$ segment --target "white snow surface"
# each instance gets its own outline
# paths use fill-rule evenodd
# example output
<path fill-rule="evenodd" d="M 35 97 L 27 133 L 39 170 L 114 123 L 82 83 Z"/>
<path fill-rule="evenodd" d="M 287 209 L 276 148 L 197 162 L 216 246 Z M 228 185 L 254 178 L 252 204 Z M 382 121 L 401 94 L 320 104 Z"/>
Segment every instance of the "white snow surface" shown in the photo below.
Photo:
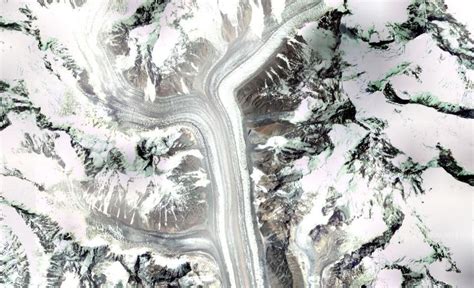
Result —
<path fill-rule="evenodd" d="M 286 4 L 286 0 L 272 0 L 271 3 L 271 8 L 273 17 L 278 21 L 276 22 L 281 22 L 282 20 L 282 14 L 285 8 Z"/>
<path fill-rule="evenodd" d="M 452 14 L 455 18 L 463 24 L 467 26 L 468 31 L 472 32 L 471 33 L 471 37 L 474 30 L 474 21 L 472 17 L 472 12 L 474 9 L 474 2 L 470 1 L 448 0 L 444 0 L 444 1 L 448 8 L 448 12 Z"/>
<path fill-rule="evenodd" d="M 294 113 L 294 116 L 288 120 L 292 123 L 297 123 L 306 121 L 310 118 L 312 114 L 312 110 L 318 103 L 319 102 L 310 97 L 306 97 L 308 98 L 304 98 L 298 106 Z"/>
<path fill-rule="evenodd" d="M 400 23 L 405 22 L 408 18 L 407 10 L 406 9 L 411 2 L 410 0 L 395 0 L 397 1 L 389 0 L 384 1 L 374 0 L 354 0 L 352 1 L 348 1 L 348 8 L 351 12 L 351 14 L 344 18 L 345 23 L 350 27 L 356 26 L 363 31 L 368 31 L 369 29 L 373 29 L 381 34 L 382 38 L 388 36 L 388 30 L 386 26 L 389 23 Z"/>
<path fill-rule="evenodd" d="M 443 147 L 451 150 L 455 158 L 461 166 L 470 171 L 474 171 L 474 157 L 471 152 L 474 148 L 474 142 L 471 136 L 474 128 L 470 120 L 452 115 L 440 113 L 431 108 L 415 104 L 409 104 L 402 107 L 388 102 L 382 92 L 370 94 L 365 91 L 369 80 L 371 81 L 381 79 L 386 72 L 400 64 L 406 57 L 418 62 L 429 56 L 431 50 L 423 48 L 430 47 L 436 51 L 431 39 L 424 34 L 408 44 L 412 48 L 399 56 L 400 50 L 392 51 L 395 55 L 387 58 L 378 51 L 368 49 L 367 45 L 349 40 L 340 43 L 348 62 L 357 65 L 357 70 L 348 69 L 345 73 L 366 72 L 361 77 L 343 82 L 343 89 L 357 109 L 357 118 L 362 119 L 370 117 L 376 117 L 387 122 L 388 126 L 384 131 L 392 144 L 418 163 L 425 164 L 436 158 L 439 152 L 436 148 L 437 142 Z M 432 66 L 425 62 L 426 75 L 422 75 L 424 82 L 419 83 L 412 80 L 406 81 L 406 76 L 397 76 L 393 78 L 395 88 L 416 90 L 431 91 L 439 91 L 437 97 L 454 104 L 468 101 L 462 100 L 465 90 L 458 77 L 456 78 L 458 65 L 448 57 L 445 63 L 450 63 L 441 71 L 437 65 Z M 433 78 L 437 82 L 431 82 Z"/>
<path fill-rule="evenodd" d="M 310 231 L 319 224 L 326 224 L 330 215 L 324 216 L 321 211 L 326 202 L 326 193 L 330 186 L 335 185 L 337 190 L 344 191 L 348 184 L 344 178 L 339 178 L 340 171 L 346 159 L 346 153 L 357 145 L 367 132 L 359 126 L 355 124 L 350 124 L 349 126 L 335 125 L 330 133 L 331 139 L 335 146 L 335 148 L 330 155 L 322 159 L 319 166 L 309 174 L 304 176 L 300 181 L 303 191 L 302 202 L 307 204 L 311 208 L 295 228 L 291 247 L 299 256 L 303 273 L 307 278 L 310 286 L 313 287 L 318 284 L 318 276 L 314 274 L 312 266 L 316 257 L 312 242 L 310 235 Z M 384 228 L 384 223 L 373 227 L 369 230 L 364 230 L 359 232 L 355 231 L 359 235 L 365 238 L 375 234 Z"/>
<path fill-rule="evenodd" d="M 426 193 L 419 198 L 418 201 L 413 203 L 416 213 L 422 217 L 424 223 L 430 230 L 430 238 L 440 242 L 451 250 L 452 256 L 462 273 L 449 272 L 439 263 L 435 262 L 430 267 L 430 271 L 435 278 L 458 287 L 468 287 L 472 278 L 474 269 L 473 265 L 474 253 L 472 245 L 474 242 L 473 227 L 474 229 L 474 199 L 473 188 L 467 184 L 457 181 L 441 168 L 436 168 L 425 171 L 423 176 L 424 182 L 423 182 Z"/>
<path fill-rule="evenodd" d="M 400 270 L 392 269 L 382 269 L 377 275 L 377 277 L 375 282 L 374 287 L 388 288 L 393 287 L 399 287 L 401 286 L 403 281 L 403 277 L 401 272 Z"/>
<path fill-rule="evenodd" d="M 27 225 L 19 214 L 11 207 L 0 202 L 0 220 L 3 225 L 7 225 L 19 239 L 26 253 L 28 264 L 30 279 L 30 287 L 42 287 L 46 286 L 46 278 L 47 270 L 49 267 L 49 257 L 45 254 L 37 236 L 33 232 Z"/>

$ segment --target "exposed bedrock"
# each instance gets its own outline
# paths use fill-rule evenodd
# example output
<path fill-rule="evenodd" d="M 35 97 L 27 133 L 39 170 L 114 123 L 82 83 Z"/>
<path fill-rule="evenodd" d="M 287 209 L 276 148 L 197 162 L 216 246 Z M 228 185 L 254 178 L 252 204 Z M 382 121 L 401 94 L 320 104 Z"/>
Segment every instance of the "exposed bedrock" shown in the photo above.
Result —
<path fill-rule="evenodd" d="M 173 0 L 129 1 L 40 0 L 36 1 L 4 1 L 0 10 L 0 54 L 2 65 L 0 77 L 0 131 L 2 151 L 0 177 L 0 286 L 128 287 L 415 287 L 468 287 L 472 281 L 472 188 L 474 181 L 472 122 L 473 116 L 473 42 L 469 24 L 452 0 L 375 1 L 367 5 L 359 1 L 265 0 Z"/>
<path fill-rule="evenodd" d="M 371 28 L 362 8 L 348 0 L 344 9 L 330 12 L 316 22 L 307 24 L 281 44 L 256 75 L 241 88 L 236 96 L 243 114 L 248 148 L 253 169 L 252 176 L 260 230 L 264 239 L 265 255 L 270 284 L 277 287 L 299 287 L 304 284 L 313 287 L 361 285 L 378 287 L 387 281 L 385 274 L 400 275 L 400 285 L 446 285 L 446 276 L 434 268 L 437 263 L 449 263 L 451 276 L 462 283 L 468 275 L 460 276 L 453 255 L 441 241 L 425 230 L 426 220 L 413 211 L 418 198 L 430 197 L 430 179 L 425 176 L 440 168 L 459 182 L 472 186 L 472 173 L 457 162 L 461 160 L 472 169 L 471 156 L 467 156 L 472 141 L 468 140 L 462 148 L 447 142 L 429 139 L 430 151 L 423 162 L 415 153 L 393 138 L 391 127 L 396 125 L 393 119 L 377 103 L 363 102 L 363 96 L 374 94 L 392 104 L 395 114 L 412 105 L 424 106 L 443 119 L 443 114 L 454 115 L 449 121 L 459 121 L 457 133 L 469 128 L 468 119 L 472 119 L 472 75 L 470 63 L 472 43 L 465 27 L 452 16 L 442 1 L 426 1 L 419 10 L 417 0 L 405 8 L 406 18 L 400 22 L 376 22 Z M 413 231 L 426 250 L 423 260 L 414 256 L 406 261 L 391 259 L 378 260 L 398 247 L 395 241 L 400 241 L 400 249 L 409 249 L 410 240 L 402 241 L 408 231 Z M 440 53 L 443 67 L 455 75 L 453 80 L 444 79 L 430 66 L 436 53 Z M 418 49 L 427 42 L 430 48 L 419 62 L 407 49 Z M 433 78 L 458 88 L 450 98 L 448 91 L 433 85 Z M 377 79 L 372 71 L 378 65 L 387 65 L 384 61 L 396 63 Z M 458 149 L 457 159 L 445 145 Z M 427 264 L 430 268 L 415 265 L 416 260 Z M 458 254 L 465 268 L 470 269 L 468 263 Z M 457 37 L 448 39 L 447 32 Z M 353 48 L 356 43 L 364 48 Z"/>
<path fill-rule="evenodd" d="M 264 242 L 267 267 L 272 287 L 299 287 L 305 283 L 294 255 L 288 248 L 291 228 L 298 220 L 297 207 L 302 191 L 298 183 L 303 176 L 302 172 L 291 168 L 296 160 L 317 155 L 324 151 L 333 149 L 333 144 L 328 135 L 332 125 L 354 122 L 355 109 L 347 97 L 339 93 L 340 69 L 340 59 L 337 49 L 338 38 L 336 29 L 343 13 L 334 11 L 325 15 L 317 22 L 311 25 L 311 31 L 304 35 L 302 31 L 282 43 L 273 56 L 261 69 L 260 73 L 239 90 L 237 98 L 244 114 L 245 126 L 248 130 L 248 139 L 249 151 L 254 169 L 264 174 L 256 182 L 255 194 L 258 205 L 257 213 Z M 311 103 L 308 116 L 302 123 L 291 119 L 292 112 L 304 101 Z M 319 36 L 324 35 L 330 39 L 320 54 L 312 42 L 315 34 Z"/>

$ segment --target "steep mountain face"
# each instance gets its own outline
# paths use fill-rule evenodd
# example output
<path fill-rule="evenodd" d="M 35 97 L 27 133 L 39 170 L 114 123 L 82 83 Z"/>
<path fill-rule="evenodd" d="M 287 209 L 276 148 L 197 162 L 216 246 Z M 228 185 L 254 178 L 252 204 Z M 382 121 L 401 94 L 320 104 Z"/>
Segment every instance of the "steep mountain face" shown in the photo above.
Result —
<path fill-rule="evenodd" d="M 469 287 L 473 279 L 472 222 L 474 172 L 472 120 L 474 113 L 474 44 L 468 6 L 453 0 L 347 1 L 266 0 L 68 1 L 3 1 L 0 11 L 0 133 L 1 137 L 0 228 L 0 284 L 6 287 L 442 287 Z"/>
<path fill-rule="evenodd" d="M 319 287 L 360 286 L 388 287 L 403 286 L 467 286 L 471 278 L 472 263 L 464 253 L 470 254 L 469 208 L 472 204 L 472 104 L 472 61 L 473 43 L 467 28 L 451 15 L 445 4 L 439 1 L 374 4 L 379 10 L 347 0 L 343 8 L 327 13 L 318 21 L 308 23 L 274 52 L 274 60 L 262 67 L 261 72 L 239 91 L 238 98 L 245 117 L 253 169 L 254 188 L 268 271 L 274 287 L 300 286 L 307 281 Z M 458 205 L 467 208 L 457 216 L 436 216 L 441 210 L 452 209 Z M 464 218 L 462 228 L 452 228 L 450 223 L 457 223 L 459 217 Z M 390 5 L 400 14 L 391 19 Z M 377 13 L 384 14 L 372 20 L 366 17 Z M 451 208 L 444 207 L 442 198 L 450 202 Z"/>

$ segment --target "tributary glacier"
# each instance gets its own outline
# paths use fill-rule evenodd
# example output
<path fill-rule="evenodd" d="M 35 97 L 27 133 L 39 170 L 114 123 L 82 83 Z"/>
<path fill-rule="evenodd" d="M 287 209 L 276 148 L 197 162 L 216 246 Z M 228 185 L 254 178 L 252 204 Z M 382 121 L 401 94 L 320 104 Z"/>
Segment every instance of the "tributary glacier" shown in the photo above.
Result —
<path fill-rule="evenodd" d="M 474 287 L 473 259 L 474 187 L 474 3 L 462 0 L 0 0 L 0 287 L 376 287 Z"/>

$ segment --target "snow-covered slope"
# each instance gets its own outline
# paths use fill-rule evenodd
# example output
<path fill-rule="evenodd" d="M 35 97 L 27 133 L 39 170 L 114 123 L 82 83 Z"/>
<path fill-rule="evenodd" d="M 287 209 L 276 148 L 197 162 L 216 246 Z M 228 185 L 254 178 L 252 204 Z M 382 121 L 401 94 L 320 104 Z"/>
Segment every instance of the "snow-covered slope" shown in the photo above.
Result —
<path fill-rule="evenodd" d="M 274 61 L 268 63 L 252 81 L 242 88 L 238 96 L 246 118 L 253 165 L 253 178 L 258 216 L 265 249 L 268 272 L 274 286 L 283 287 L 307 285 L 311 287 L 425 287 L 449 285 L 467 288 L 472 280 L 472 262 L 473 148 L 472 39 L 463 23 L 452 16 L 441 1 L 349 1 L 336 12 L 330 12 L 319 21 L 307 23 L 275 51 Z"/>
<path fill-rule="evenodd" d="M 440 0 L 402 0 L 398 1 L 352 0 L 343 1 L 277 0 L 42 0 L 0 2 L 0 286 L 11 287 L 420 287 L 472 287 L 473 256 L 474 114 L 474 44 L 469 13 L 474 7 L 468 1 Z"/>

